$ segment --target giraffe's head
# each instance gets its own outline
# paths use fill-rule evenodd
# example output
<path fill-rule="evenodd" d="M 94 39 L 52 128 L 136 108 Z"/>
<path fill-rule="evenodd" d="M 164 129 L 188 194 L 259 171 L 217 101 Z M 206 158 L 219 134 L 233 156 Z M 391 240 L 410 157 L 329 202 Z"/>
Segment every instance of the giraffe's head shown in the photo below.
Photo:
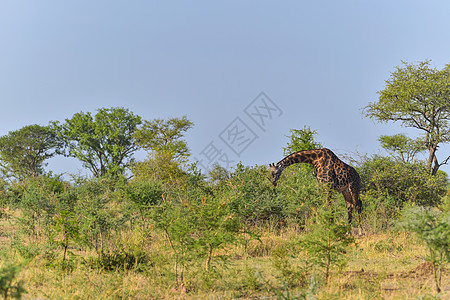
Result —
<path fill-rule="evenodd" d="M 269 165 L 270 167 L 272 179 L 272 184 L 276 187 L 278 181 L 282 173 L 282 168 L 279 166 L 272 163 L 272 164 Z"/>

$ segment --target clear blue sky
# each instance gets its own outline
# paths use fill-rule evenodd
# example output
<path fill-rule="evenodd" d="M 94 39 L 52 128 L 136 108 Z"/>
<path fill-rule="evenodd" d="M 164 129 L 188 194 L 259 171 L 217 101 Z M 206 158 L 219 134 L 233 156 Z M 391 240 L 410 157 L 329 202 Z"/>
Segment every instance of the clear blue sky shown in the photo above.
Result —
<path fill-rule="evenodd" d="M 62 121 L 80 111 L 94 111 L 102 107 L 125 107 L 146 119 L 186 116 L 196 124 L 186 136 L 194 158 L 203 155 L 227 156 L 229 160 L 242 161 L 245 165 L 266 164 L 281 160 L 289 129 L 308 126 L 318 132 L 317 140 L 340 155 L 378 153 L 381 148 L 377 139 L 381 134 L 418 133 L 395 124 L 382 125 L 362 117 L 361 108 L 377 99 L 376 92 L 384 88 L 384 81 L 402 60 L 413 62 L 430 59 L 438 69 L 450 62 L 450 1 L 166 1 L 0 1 L 0 99 L 1 103 L 0 136 L 29 124 L 45 125 L 51 120 Z M 73 160 L 63 158 L 51 161 L 49 168 L 57 172 L 74 171 L 82 167 Z M 273 102 L 267 102 L 266 110 L 258 101 L 251 103 L 263 91 Z M 450 154 L 450 147 L 441 147 L 438 153 L 439 159 Z M 260 108 L 260 117 L 250 114 L 255 105 Z M 270 103 L 276 104 L 279 110 L 270 110 Z"/>

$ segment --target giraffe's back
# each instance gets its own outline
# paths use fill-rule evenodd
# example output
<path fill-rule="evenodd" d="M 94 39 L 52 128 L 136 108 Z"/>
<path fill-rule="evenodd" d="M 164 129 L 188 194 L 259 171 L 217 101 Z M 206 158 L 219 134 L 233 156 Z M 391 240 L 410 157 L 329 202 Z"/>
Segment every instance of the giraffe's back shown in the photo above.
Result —
<path fill-rule="evenodd" d="M 333 189 L 340 190 L 347 188 L 351 185 L 354 190 L 359 192 L 361 183 L 360 182 L 360 177 L 356 170 L 338 158 L 331 150 L 324 148 L 323 150 L 324 154 L 323 163 L 322 161 L 323 167 L 322 174 L 318 174 L 318 181 L 326 183 L 331 183 Z"/>

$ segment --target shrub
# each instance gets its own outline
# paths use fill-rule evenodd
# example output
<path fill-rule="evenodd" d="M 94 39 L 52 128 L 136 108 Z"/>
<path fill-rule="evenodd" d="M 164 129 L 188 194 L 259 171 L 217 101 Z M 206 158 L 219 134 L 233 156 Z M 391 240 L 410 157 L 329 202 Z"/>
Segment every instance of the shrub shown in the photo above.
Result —
<path fill-rule="evenodd" d="M 441 290 L 441 282 L 442 272 L 445 265 L 450 262 L 450 212 L 443 213 L 434 209 L 428 209 L 421 207 L 414 207 L 405 211 L 401 220 L 397 223 L 400 229 L 401 228 L 415 233 L 420 240 L 424 242 L 427 247 L 429 254 L 428 259 L 432 264 L 436 290 L 439 294 Z"/>
<path fill-rule="evenodd" d="M 98 257 L 94 257 L 89 259 L 89 265 L 94 268 L 99 268 L 103 269 L 107 271 L 121 271 L 134 270 L 140 272 L 146 271 L 148 265 L 151 265 L 148 255 L 143 251 L 138 252 L 140 253 L 132 252 L 122 248 L 107 252 L 101 251 Z"/>
<path fill-rule="evenodd" d="M 400 206 L 407 202 L 412 202 L 421 205 L 435 205 L 440 203 L 441 199 L 446 193 L 448 186 L 447 175 L 443 172 L 439 172 L 435 175 L 431 175 L 425 164 L 419 161 L 414 163 L 401 162 L 392 158 L 379 156 L 375 156 L 371 158 L 364 158 L 358 169 L 365 193 L 378 198 L 383 197 L 395 197 Z"/>
<path fill-rule="evenodd" d="M 187 179 L 190 183 L 185 190 L 175 195 L 169 194 L 161 204 L 152 209 L 152 219 L 155 227 L 163 231 L 167 239 L 174 258 L 174 266 L 177 283 L 184 285 L 185 270 L 193 265 L 203 264 L 206 274 L 210 271 L 211 267 L 217 258 L 226 259 L 225 255 L 220 256 L 215 255 L 219 249 L 223 249 L 226 245 L 239 243 L 242 230 L 241 220 L 232 209 L 230 199 L 222 195 L 214 195 L 210 193 L 208 187 L 204 185 L 204 181 L 198 181 L 194 175 Z"/>
<path fill-rule="evenodd" d="M 78 217 L 78 221 L 79 239 L 81 244 L 90 248 L 94 248 L 99 254 L 107 245 L 108 239 L 113 231 L 118 231 L 125 222 L 127 217 L 122 210 L 116 198 L 121 197 L 121 191 L 112 189 L 109 181 L 101 178 L 95 178 L 85 182 L 81 185 L 75 187 L 70 191 L 76 200 L 76 204 L 74 208 L 74 215 Z"/>
<path fill-rule="evenodd" d="M 278 198 L 268 177 L 269 172 L 266 166 L 245 167 L 241 164 L 238 164 L 235 171 L 231 175 L 226 186 L 219 192 L 225 197 L 230 199 L 231 208 L 242 220 L 248 224 L 254 224 L 254 225 L 272 220 L 278 221 L 284 218 L 283 213 L 283 208 L 282 197 Z"/>
<path fill-rule="evenodd" d="M 336 210 L 332 207 L 327 207 L 318 208 L 316 215 L 316 223 L 312 225 L 312 230 L 303 237 L 300 243 L 308 252 L 311 262 L 317 267 L 322 270 L 327 283 L 330 276 L 330 272 L 332 268 L 337 268 L 341 271 L 346 264 L 346 255 L 348 246 L 356 242 L 352 235 L 348 234 L 350 227 L 347 223 L 341 220 L 335 220 Z"/>
<path fill-rule="evenodd" d="M 16 281 L 16 277 L 20 272 L 21 266 L 9 263 L 5 263 L 0 269 L 0 291 L 4 299 L 8 299 L 10 297 L 17 299 L 21 299 L 23 293 L 25 293 L 25 289 L 23 287 L 23 281 Z"/>
<path fill-rule="evenodd" d="M 15 205 L 21 209 L 23 215 L 18 219 L 22 230 L 30 234 L 36 238 L 40 238 L 49 234 L 48 229 L 53 222 L 53 217 L 57 208 L 60 194 L 64 192 L 68 184 L 61 181 L 59 176 L 54 177 L 50 176 L 39 176 L 30 178 L 13 186 L 10 192 L 17 197 Z"/>

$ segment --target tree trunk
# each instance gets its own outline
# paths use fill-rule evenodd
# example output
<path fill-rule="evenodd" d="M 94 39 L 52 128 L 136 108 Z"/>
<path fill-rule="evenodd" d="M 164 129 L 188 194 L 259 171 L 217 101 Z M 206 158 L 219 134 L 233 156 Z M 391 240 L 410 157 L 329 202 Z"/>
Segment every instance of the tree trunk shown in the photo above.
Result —
<path fill-rule="evenodd" d="M 439 164 L 436 156 L 434 156 L 434 163 L 432 171 L 432 174 L 433 176 L 436 175 L 437 172 L 440 166 L 440 164 Z"/>
<path fill-rule="evenodd" d="M 436 148 L 432 146 L 431 146 L 428 148 L 429 152 L 429 156 L 427 162 L 427 167 L 430 171 L 432 168 L 432 164 L 435 156 Z"/>
<path fill-rule="evenodd" d="M 429 171 L 430 169 L 431 174 L 434 175 L 436 174 L 440 166 L 437 160 L 436 153 L 437 149 L 437 145 L 433 145 L 429 147 L 429 155 L 427 163 L 427 167 Z"/>

